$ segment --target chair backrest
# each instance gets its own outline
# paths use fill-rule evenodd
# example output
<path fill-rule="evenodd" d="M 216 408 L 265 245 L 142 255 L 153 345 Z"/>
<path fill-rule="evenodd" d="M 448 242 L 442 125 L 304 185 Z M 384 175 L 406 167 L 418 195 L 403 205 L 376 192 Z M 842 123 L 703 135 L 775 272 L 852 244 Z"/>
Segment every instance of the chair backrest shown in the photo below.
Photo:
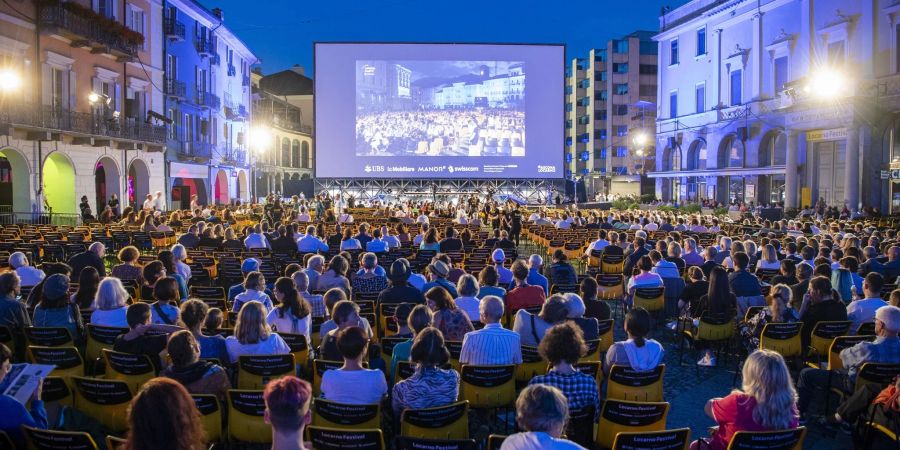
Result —
<path fill-rule="evenodd" d="M 415 370 L 415 365 L 408 361 L 398 361 L 398 363 L 394 374 L 394 378 L 393 382 L 395 383 L 410 377 L 414 374 Z"/>
<path fill-rule="evenodd" d="M 677 429 L 651 432 L 621 432 L 616 435 L 613 444 L 612 450 L 627 450 L 631 449 L 654 450 L 686 450 L 689 448 L 691 432 L 689 428 L 681 428 Z"/>
<path fill-rule="evenodd" d="M 896 363 L 863 363 L 857 373 L 855 390 L 859 390 L 866 385 L 874 385 L 880 390 L 893 381 L 894 377 L 900 374 L 900 362 Z"/>
<path fill-rule="evenodd" d="M 831 345 L 832 341 L 837 337 L 847 335 L 852 324 L 852 321 L 821 321 L 816 323 L 811 332 L 811 336 L 810 343 L 811 351 L 818 355 L 825 355 Z"/>
<path fill-rule="evenodd" d="M 625 258 L 623 255 L 614 255 L 606 254 L 601 256 L 601 262 L 600 266 L 602 274 L 621 274 L 624 268 Z"/>
<path fill-rule="evenodd" d="M 124 381 L 128 384 L 132 392 L 138 392 L 141 386 L 146 382 L 156 376 L 155 368 L 147 355 L 125 353 L 104 349 L 102 352 L 107 369 L 105 376 L 108 379 Z"/>
<path fill-rule="evenodd" d="M 27 348 L 28 356 L 28 360 L 38 364 L 55 365 L 50 375 L 67 378 L 73 376 L 84 376 L 84 364 L 80 354 L 76 347 L 50 347 L 30 346 Z"/>
<path fill-rule="evenodd" d="M 112 349 L 114 345 L 116 337 L 129 331 L 128 328 L 109 327 L 87 324 L 87 342 L 85 354 L 86 361 L 94 361 L 101 356 L 103 349 Z"/>
<path fill-rule="evenodd" d="M 594 426 L 594 418 L 596 414 L 596 407 L 592 405 L 579 408 L 570 408 L 568 419 L 566 423 L 565 435 L 567 439 L 577 443 L 582 446 L 588 448 L 592 446 Z"/>
<path fill-rule="evenodd" d="M 42 383 L 42 400 L 46 403 L 57 403 L 62 406 L 73 407 L 73 397 L 70 378 L 66 378 L 55 376 L 47 376 Z"/>
<path fill-rule="evenodd" d="M 829 348 L 827 359 L 828 364 L 827 369 L 830 370 L 843 369 L 843 363 L 840 357 L 840 352 L 861 342 L 874 340 L 875 336 L 873 335 L 856 335 L 854 336 L 839 336 L 833 339 Z"/>
<path fill-rule="evenodd" d="M 116 450 L 120 448 L 127 442 L 125 439 L 107 434 L 106 439 L 107 450 Z"/>
<path fill-rule="evenodd" d="M 698 325 L 697 336 L 697 340 L 710 341 L 720 341 L 730 339 L 734 334 L 735 328 L 734 319 L 730 317 L 728 321 L 723 322 L 722 320 L 714 320 L 707 317 L 701 317 Z"/>
<path fill-rule="evenodd" d="M 749 306 L 745 312 L 744 317 L 744 322 L 749 322 L 751 318 L 756 316 L 766 307 L 762 306 Z"/>
<path fill-rule="evenodd" d="M 656 288 L 636 288 L 633 298 L 633 303 L 634 307 L 642 307 L 646 309 L 650 312 L 660 311 L 664 309 L 665 305 L 665 289 L 661 287 Z"/>
<path fill-rule="evenodd" d="M 201 422 L 205 431 L 207 442 L 217 442 L 221 440 L 222 436 L 222 422 L 223 418 L 222 409 L 215 395 L 203 394 L 192 394 L 191 396 L 200 414 Z"/>
<path fill-rule="evenodd" d="M 875 326 L 874 322 L 865 322 L 859 325 L 857 329 L 855 334 L 860 335 L 875 335 Z"/>
<path fill-rule="evenodd" d="M 381 357 L 384 361 L 386 367 L 390 367 L 394 347 L 398 344 L 409 340 L 409 338 L 399 338 L 392 336 L 385 336 L 380 339 L 380 345 Z"/>
<path fill-rule="evenodd" d="M 669 404 L 665 402 L 634 402 L 608 399 L 604 402 L 601 413 L 595 441 L 599 446 L 612 449 L 616 435 L 621 432 L 628 432 L 641 433 L 663 431 L 665 427 Z"/>
<path fill-rule="evenodd" d="M 395 437 L 395 450 L 434 450 L 438 449 L 443 450 L 476 450 L 477 446 L 475 440 L 469 439 L 431 439 L 418 437 L 400 436 Z"/>
<path fill-rule="evenodd" d="M 294 357 L 295 363 L 300 367 L 305 367 L 308 362 L 310 353 L 310 347 L 305 335 L 301 334 L 297 334 L 277 332 L 277 334 L 281 336 L 290 349 Z"/>
<path fill-rule="evenodd" d="M 44 430 L 27 426 L 22 426 L 23 430 L 30 449 L 37 450 L 97 450 L 98 446 L 90 435 L 84 432 Z"/>
<path fill-rule="evenodd" d="M 492 434 L 488 436 L 487 450 L 499 450 L 502 446 L 503 443 L 507 437 L 504 435 Z"/>
<path fill-rule="evenodd" d="M 74 405 L 76 409 L 96 420 L 112 432 L 119 433 L 127 429 L 127 410 L 132 399 L 132 393 L 127 382 L 116 380 L 80 377 L 71 377 L 75 387 L 75 394 Z"/>
<path fill-rule="evenodd" d="M 27 344 L 30 345 L 48 347 L 66 347 L 73 346 L 74 342 L 67 328 L 63 327 L 25 327 L 25 335 Z"/>
<path fill-rule="evenodd" d="M 453 341 L 445 340 L 445 348 L 449 351 L 450 355 L 450 360 L 449 362 L 453 369 L 459 372 L 461 367 L 460 366 L 460 357 L 462 346 L 462 341 Z"/>
<path fill-rule="evenodd" d="M 734 434 L 727 450 L 798 450 L 802 449 L 805 436 L 807 431 L 805 427 L 800 427 L 790 430 L 771 431 L 761 432 L 739 431 Z"/>
<path fill-rule="evenodd" d="M 581 359 L 584 361 L 601 361 L 602 345 L 602 338 L 600 339 L 586 340 L 585 343 L 588 349 L 587 354 Z"/>
<path fill-rule="evenodd" d="M 237 384 L 239 389 L 263 389 L 268 382 L 272 380 L 296 373 L 294 354 L 291 353 L 283 355 L 247 355 L 239 357 L 238 366 L 238 379 Z"/>
<path fill-rule="evenodd" d="M 516 366 L 516 381 L 519 383 L 526 383 L 536 376 L 547 374 L 548 363 L 539 355 L 537 347 L 521 345 L 522 363 Z"/>
<path fill-rule="evenodd" d="M 507 406 L 513 404 L 515 400 L 515 365 L 490 366 L 464 365 L 462 369 L 461 378 L 461 388 L 460 399 L 468 401 L 471 407 L 478 408 L 493 408 Z"/>
<path fill-rule="evenodd" d="M 663 398 L 663 382 L 665 370 L 665 364 L 661 364 L 651 371 L 639 372 L 627 366 L 612 365 L 607 378 L 607 398 L 618 400 L 650 402 L 661 402 Z"/>
<path fill-rule="evenodd" d="M 319 450 L 384 450 L 384 443 L 381 429 L 350 430 L 330 428 L 315 426 L 308 427 L 310 440 L 314 449 Z"/>
<path fill-rule="evenodd" d="M 271 426 L 264 421 L 265 404 L 262 390 L 233 390 L 227 392 L 229 411 L 227 430 L 230 440 L 248 443 L 271 443 Z"/>
<path fill-rule="evenodd" d="M 625 285 L 623 275 L 619 274 L 601 274 L 596 277 L 598 285 L 598 298 L 602 300 L 617 300 L 623 298 Z"/>
<path fill-rule="evenodd" d="M 381 415 L 380 410 L 380 404 L 345 404 L 318 398 L 312 403 L 312 414 L 313 412 L 312 424 L 317 426 L 344 429 L 364 429 L 379 428 Z"/>
<path fill-rule="evenodd" d="M 766 349 L 778 352 L 785 358 L 799 356 L 802 352 L 802 346 L 800 338 L 800 332 L 803 325 L 802 321 L 793 323 L 767 323 L 764 327 L 760 337 L 759 349 Z"/>
<path fill-rule="evenodd" d="M 586 374 L 590 376 L 595 379 L 598 387 L 600 386 L 603 379 L 604 375 L 602 368 L 603 363 L 599 361 L 581 361 L 573 365 L 573 368 L 578 371 Z"/>
<path fill-rule="evenodd" d="M 601 353 L 605 353 L 611 346 L 614 341 L 613 333 L 614 325 L 614 319 L 598 320 L 600 342 L 599 351 Z"/>
<path fill-rule="evenodd" d="M 468 401 L 462 401 L 447 405 L 423 409 L 408 409 L 402 412 L 400 435 L 420 438 L 443 439 L 465 439 L 469 438 L 468 421 Z"/>

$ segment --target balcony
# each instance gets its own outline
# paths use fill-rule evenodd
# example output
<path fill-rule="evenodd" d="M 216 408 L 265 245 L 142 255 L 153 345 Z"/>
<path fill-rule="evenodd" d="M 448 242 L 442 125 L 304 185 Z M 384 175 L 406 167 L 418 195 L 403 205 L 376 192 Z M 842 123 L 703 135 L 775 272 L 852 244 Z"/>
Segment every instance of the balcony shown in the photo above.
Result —
<path fill-rule="evenodd" d="M 86 137 L 101 137 L 125 140 L 162 144 L 166 143 L 166 127 L 143 123 L 134 119 L 120 116 L 103 118 L 98 114 L 74 111 L 48 105 L 13 105 L 0 111 L 0 123 L 40 131 L 65 132 L 80 135 Z"/>
<path fill-rule="evenodd" d="M 201 57 L 209 57 L 215 54 L 215 46 L 212 40 L 205 38 L 200 38 L 195 41 L 196 50 Z"/>
<path fill-rule="evenodd" d="M 185 25 L 181 22 L 169 17 L 164 18 L 163 27 L 165 37 L 170 41 L 175 42 L 179 42 L 185 40 Z"/>
<path fill-rule="evenodd" d="M 219 109 L 221 105 L 220 99 L 215 95 L 209 92 L 201 92 L 197 91 L 195 99 L 195 104 L 204 108 Z"/>
<path fill-rule="evenodd" d="M 219 54 L 218 53 L 214 53 L 210 58 L 210 63 L 217 66 L 220 65 L 221 58 Z"/>
<path fill-rule="evenodd" d="M 247 150 L 230 150 L 225 153 L 223 160 L 232 164 L 237 165 L 243 165 L 247 163 Z"/>
<path fill-rule="evenodd" d="M 92 53 L 106 53 L 117 57 L 120 62 L 129 61 L 136 57 L 139 46 L 143 44 L 144 36 L 137 32 L 127 28 L 79 4 L 67 2 L 56 5 L 42 6 L 39 11 L 39 22 L 42 30 L 71 39 L 71 47 L 83 47 L 90 48 Z"/>
<path fill-rule="evenodd" d="M 185 83 L 168 77 L 164 77 L 164 93 L 168 96 L 172 98 L 180 99 L 184 99 L 186 95 L 186 90 Z"/>
<path fill-rule="evenodd" d="M 237 105 L 231 101 L 226 101 L 225 106 L 225 114 L 227 120 L 236 121 L 241 121 L 245 120 L 249 118 L 249 112 L 245 105 Z"/>
<path fill-rule="evenodd" d="M 178 155 L 183 159 L 191 158 L 197 160 L 207 160 L 211 158 L 214 146 L 211 143 L 198 141 L 182 141 L 178 147 Z"/>

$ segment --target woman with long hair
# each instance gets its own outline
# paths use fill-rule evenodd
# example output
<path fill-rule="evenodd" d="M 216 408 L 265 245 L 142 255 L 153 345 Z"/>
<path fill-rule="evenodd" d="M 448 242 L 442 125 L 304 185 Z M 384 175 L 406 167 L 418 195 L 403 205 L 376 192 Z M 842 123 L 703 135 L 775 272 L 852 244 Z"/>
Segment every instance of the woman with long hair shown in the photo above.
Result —
<path fill-rule="evenodd" d="M 799 321 L 799 314 L 791 308 L 792 300 L 792 291 L 790 287 L 784 284 L 779 284 L 771 288 L 767 300 L 768 307 L 763 309 L 756 315 L 752 317 L 745 323 L 741 324 L 740 331 L 745 340 L 746 347 L 751 351 L 759 347 L 759 338 L 763 329 L 767 323 L 793 323 Z"/>
<path fill-rule="evenodd" d="M 180 299 L 186 299 L 188 296 L 187 283 L 184 277 L 178 272 L 175 259 L 174 254 L 171 250 L 163 250 L 158 253 L 157 258 L 163 265 L 167 274 L 167 276 L 175 279 L 177 283 Z"/>
<path fill-rule="evenodd" d="M 437 236 L 437 231 L 436 227 L 431 227 L 427 232 L 424 237 L 419 247 L 421 251 L 422 250 L 429 250 L 440 251 L 440 245 Z"/>
<path fill-rule="evenodd" d="M 272 309 L 268 314 L 266 321 L 274 330 L 287 333 L 304 335 L 309 342 L 311 330 L 311 307 L 300 294 L 291 278 L 281 277 L 275 282 L 273 292 L 280 305 Z"/>
<path fill-rule="evenodd" d="M 350 224 L 343 228 L 343 234 L 340 246 L 340 251 L 351 250 L 358 250 L 362 249 L 362 247 L 359 240 L 353 237 L 353 228 Z"/>
<path fill-rule="evenodd" d="M 777 253 L 774 246 L 771 244 L 767 244 L 763 247 L 762 245 L 761 256 L 758 262 L 757 260 L 756 271 L 758 272 L 761 270 L 777 270 L 781 268 L 781 264 L 777 257 Z"/>
<path fill-rule="evenodd" d="M 222 335 L 216 334 L 212 334 L 215 330 L 210 331 L 211 334 L 205 334 L 203 330 L 208 318 L 212 312 L 209 306 L 201 300 L 197 299 L 189 299 L 180 306 L 180 317 L 181 323 L 194 337 L 200 348 L 200 358 L 206 359 L 217 358 L 221 364 L 228 362 L 228 355 L 226 350 L 225 339 Z M 221 314 L 221 310 L 214 308 L 217 311 Z"/>
<path fill-rule="evenodd" d="M 125 443 L 119 450 L 154 450 L 158 449 L 181 450 L 199 450 L 206 447 L 206 438 L 198 409 L 186 388 L 174 380 L 166 378 L 154 378 L 144 384 L 132 401 L 128 411 L 128 419 L 129 429 Z"/>
<path fill-rule="evenodd" d="M 433 321 L 434 327 L 440 330 L 442 334 L 447 340 L 454 341 L 462 341 L 466 333 L 474 331 L 474 327 L 468 315 L 462 309 L 458 308 L 451 294 L 442 287 L 438 286 L 430 289 L 425 293 L 426 301 L 426 305 L 433 311 Z"/>
<path fill-rule="evenodd" d="M 757 350 L 750 354 L 745 361 L 742 372 L 742 389 L 734 391 L 724 398 L 713 398 L 706 403 L 705 413 L 719 424 L 712 438 L 706 439 L 707 446 L 701 447 L 716 450 L 725 450 L 736 432 L 741 431 L 771 431 L 797 428 L 799 424 L 799 415 L 797 407 L 797 393 L 783 357 L 776 352 L 768 350 Z M 700 442 L 696 441 L 691 445 L 692 450 L 700 448 Z"/>
<path fill-rule="evenodd" d="M 410 360 L 415 366 L 415 372 L 410 377 L 395 384 L 392 391 L 392 407 L 398 418 L 404 409 L 421 409 L 446 405 L 456 401 L 458 397 L 460 375 L 453 369 L 442 369 L 448 363 L 451 355 L 446 348 L 443 335 L 437 328 L 427 327 L 417 334 L 413 342 L 410 353 Z"/>
<path fill-rule="evenodd" d="M 245 355 L 262 355 L 285 354 L 290 353 L 290 348 L 282 338 L 272 331 L 266 320 L 266 311 L 263 305 L 257 301 L 250 301 L 241 308 L 234 329 L 234 335 L 226 338 L 226 349 L 231 363 L 237 363 L 240 356 Z"/>
<path fill-rule="evenodd" d="M 97 269 L 91 266 L 84 267 L 79 275 L 79 281 L 78 288 L 75 293 L 71 296 L 70 301 L 78 305 L 79 309 L 86 310 L 91 308 L 98 289 L 100 281 L 100 277 Z"/>
<path fill-rule="evenodd" d="M 700 297 L 697 311 L 698 315 L 694 318 L 699 318 L 705 316 L 712 318 L 724 320 L 735 315 L 737 300 L 735 296 L 731 291 L 726 270 L 720 266 L 716 266 L 711 271 L 709 277 L 709 287 L 706 295 Z"/>

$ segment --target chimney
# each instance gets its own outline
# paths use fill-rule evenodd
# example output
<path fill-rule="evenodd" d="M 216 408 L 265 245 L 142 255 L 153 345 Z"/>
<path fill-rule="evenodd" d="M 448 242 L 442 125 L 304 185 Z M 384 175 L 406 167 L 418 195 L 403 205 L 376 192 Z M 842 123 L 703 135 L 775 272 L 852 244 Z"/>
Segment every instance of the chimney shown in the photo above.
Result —
<path fill-rule="evenodd" d="M 305 71 L 303 67 L 298 64 L 294 64 L 291 68 L 292 71 L 298 74 L 306 76 L 305 75 Z"/>
<path fill-rule="evenodd" d="M 224 21 L 224 15 L 222 9 L 218 8 L 213 8 L 211 11 L 213 15 L 217 17 L 220 21 Z"/>

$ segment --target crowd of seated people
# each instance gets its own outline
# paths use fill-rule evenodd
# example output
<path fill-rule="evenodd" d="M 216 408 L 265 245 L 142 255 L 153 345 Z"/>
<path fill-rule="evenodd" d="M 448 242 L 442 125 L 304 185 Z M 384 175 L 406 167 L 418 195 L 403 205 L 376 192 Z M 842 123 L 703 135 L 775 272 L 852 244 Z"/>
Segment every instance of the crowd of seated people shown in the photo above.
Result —
<path fill-rule="evenodd" d="M 354 211 L 354 220 L 272 223 L 265 218 L 237 226 L 236 210 L 222 209 L 168 217 L 164 224 L 178 231 L 164 246 L 123 245 L 107 256 L 104 244 L 96 242 L 62 262 L 35 263 L 37 256 L 18 251 L 8 255 L 9 271 L 0 275 L 0 322 L 15 337 L 0 355 L 4 368 L 26 355 L 26 326 L 65 328 L 74 346 L 85 353 L 89 325 L 123 329 L 110 348 L 114 351 L 148 356 L 158 377 L 134 393 L 127 441 L 136 449 L 150 444 L 179 449 L 202 436 L 149 437 L 175 425 L 172 418 L 156 418 L 138 426 L 138 414 L 158 414 L 183 402 L 183 394 L 212 394 L 225 403 L 241 356 L 292 354 L 287 336 L 302 335 L 310 348 L 310 358 L 337 362 L 321 376 L 320 398 L 339 403 L 361 405 L 384 404 L 384 414 L 398 420 L 404 410 L 444 406 L 461 399 L 461 365 L 522 365 L 523 349 L 532 348 L 550 367 L 530 379 L 516 402 L 519 433 L 508 438 L 505 448 L 580 448 L 563 438 L 567 411 L 592 406 L 599 417 L 604 397 L 604 385 L 575 367 L 590 353 L 588 343 L 601 339 L 600 324 L 613 318 L 627 338 L 610 344 L 600 360 L 604 373 L 614 365 L 645 373 L 663 365 L 667 348 L 652 337 L 659 328 L 653 311 L 603 294 L 598 271 L 587 263 L 596 254 L 623 257 L 622 290 L 629 299 L 641 288 L 665 288 L 671 278 L 687 281 L 673 308 L 687 327 L 696 332 L 702 320 L 734 320 L 744 357 L 742 389 L 707 404 L 706 412 L 720 427 L 708 440 L 711 447 L 725 449 L 735 432 L 792 428 L 808 416 L 816 391 L 830 384 L 851 396 L 856 375 L 863 363 L 900 361 L 898 292 L 884 294 L 900 277 L 900 247 L 896 230 L 857 222 L 818 222 L 814 231 L 803 222 L 732 224 L 725 219 L 646 212 L 540 211 L 521 232 L 535 246 L 546 232 L 565 236 L 584 246 L 522 255 L 506 229 L 490 232 L 433 209 L 405 213 L 426 221 L 392 224 L 403 207 L 389 214 L 368 210 Z M 873 323 L 873 341 L 857 344 L 840 353 L 847 373 L 807 369 L 799 374 L 796 390 L 783 357 L 758 347 L 766 324 L 802 323 L 802 348 L 809 348 L 815 326 L 822 321 L 850 321 L 848 336 Z M 298 442 L 309 419 L 313 388 L 304 380 L 288 377 L 269 381 L 264 394 L 274 443 Z M 29 407 L 0 420 L 0 428 L 21 443 L 20 425 L 48 427 L 38 390 Z M 218 276 L 195 261 L 216 251 L 237 262 L 233 268 L 218 267 Z M 836 423 L 863 415 L 848 399 L 829 420 Z M 195 296 L 195 287 L 221 286 L 221 303 Z M 398 340 L 384 361 L 380 339 L 386 337 L 387 323 Z M 692 343 L 702 352 L 701 365 L 716 366 L 714 352 L 702 342 Z M 180 410 L 183 429 L 190 430 L 196 415 Z M 311 366 L 298 364 L 297 374 L 310 380 Z M 400 374 L 400 362 L 411 364 L 412 372 Z M 287 206 L 283 218 L 299 217 Z M 619 319 L 613 311 L 620 306 L 627 310 Z M 561 285 L 578 292 L 559 292 Z"/>

